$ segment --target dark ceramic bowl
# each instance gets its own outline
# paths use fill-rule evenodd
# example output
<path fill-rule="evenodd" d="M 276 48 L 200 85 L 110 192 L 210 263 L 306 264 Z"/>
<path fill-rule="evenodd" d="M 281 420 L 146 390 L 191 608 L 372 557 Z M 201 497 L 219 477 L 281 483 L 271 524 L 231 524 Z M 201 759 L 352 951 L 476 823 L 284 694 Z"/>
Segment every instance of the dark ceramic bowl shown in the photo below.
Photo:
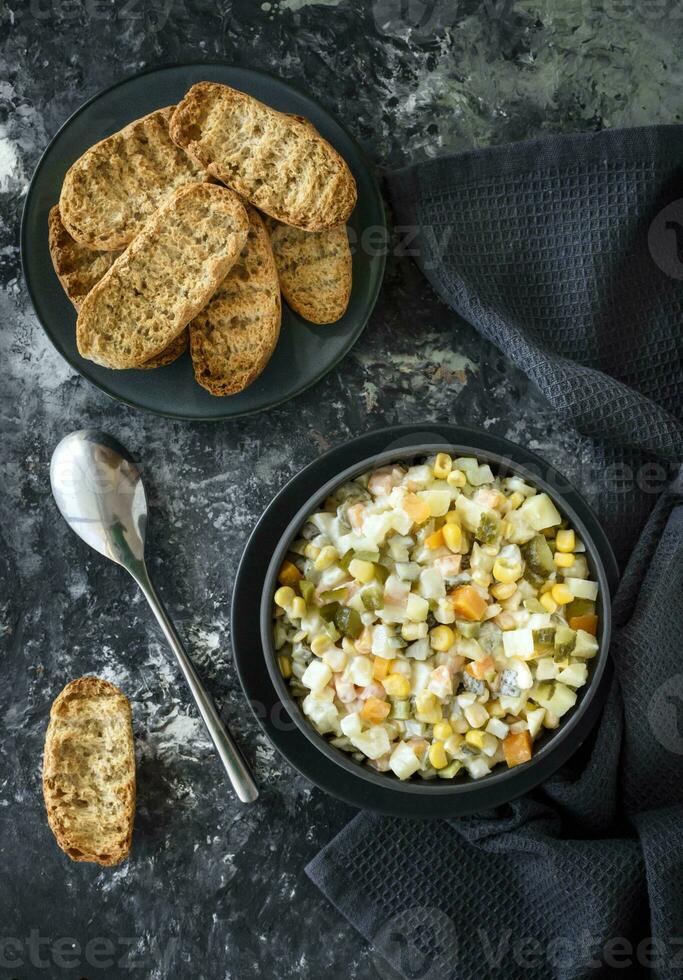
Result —
<path fill-rule="evenodd" d="M 266 574 L 260 603 L 260 632 L 268 673 L 280 701 L 295 724 L 316 750 L 324 756 L 331 768 L 338 767 L 365 786 L 369 794 L 379 787 L 411 798 L 409 810 L 414 813 L 419 799 L 424 801 L 424 815 L 429 815 L 429 800 L 447 797 L 453 802 L 453 813 L 470 812 L 506 802 L 530 790 L 556 771 L 583 742 L 598 716 L 605 693 L 604 675 L 607 667 L 611 620 L 610 587 L 614 580 L 614 560 L 599 523 L 581 496 L 553 467 L 524 450 L 524 464 L 515 461 L 523 453 L 513 444 L 475 430 L 460 430 L 468 442 L 427 442 L 400 438 L 401 427 L 396 427 L 397 438 L 387 450 L 367 457 L 342 470 L 334 477 L 311 491 L 289 523 L 271 557 Z M 363 473 L 391 462 L 412 461 L 444 450 L 455 456 L 474 456 L 490 465 L 495 474 L 519 475 L 536 487 L 548 493 L 584 543 L 592 578 L 598 582 L 599 652 L 589 663 L 589 681 L 578 693 L 577 703 L 554 730 L 546 730 L 534 743 L 535 753 L 530 761 L 509 770 L 499 766 L 478 781 L 464 775 L 452 780 L 423 780 L 418 777 L 402 782 L 391 773 L 379 773 L 333 746 L 309 724 L 280 673 L 273 641 L 272 607 L 278 571 L 290 546 L 310 514 L 315 512 L 335 488 Z M 602 554 L 610 566 L 608 575 Z"/>

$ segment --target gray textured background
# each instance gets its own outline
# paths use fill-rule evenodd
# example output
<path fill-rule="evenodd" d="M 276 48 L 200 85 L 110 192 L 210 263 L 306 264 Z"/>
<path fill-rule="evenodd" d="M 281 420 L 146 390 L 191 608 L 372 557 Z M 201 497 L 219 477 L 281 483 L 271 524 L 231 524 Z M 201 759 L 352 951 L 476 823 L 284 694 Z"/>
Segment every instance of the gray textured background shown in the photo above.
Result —
<path fill-rule="evenodd" d="M 308 460 L 350 436 L 393 421 L 450 420 L 480 425 L 534 447 L 586 490 L 583 439 L 562 428 L 526 380 L 437 301 L 409 261 L 391 259 L 379 304 L 365 333 L 343 364 L 295 402 L 262 416 L 225 424 L 182 424 L 136 413 L 111 401 L 73 373 L 52 348 L 32 314 L 19 271 L 18 230 L 23 197 L 39 154 L 64 119 L 97 90 L 143 67 L 175 61 L 213 59 L 269 70 L 307 89 L 337 114 L 383 171 L 420 157 L 539 134 L 680 120 L 683 5 L 672 0 L 583 2 L 441 3 L 389 0 L 320 3 L 182 0 L 4 0 L 0 5 L 0 360 L 1 366 L 0 629 L 3 671 L 0 686 L 0 934 L 0 977 L 272 978 L 378 977 L 373 954 L 303 876 L 303 865 L 353 814 L 297 777 L 266 743 L 240 694 L 230 656 L 228 608 L 233 574 L 248 532 L 275 491 Z M 59 520 L 49 495 L 48 464 L 52 447 L 65 432 L 88 425 L 107 428 L 141 459 L 153 509 L 150 549 L 152 570 L 203 675 L 254 767 L 263 792 L 258 805 L 244 809 L 234 802 L 146 608 L 123 573 L 87 551 Z M 138 808 L 132 858 L 115 871 L 70 863 L 56 847 L 46 824 L 40 790 L 40 755 L 50 703 L 67 680 L 91 671 L 119 683 L 132 700 L 138 757 Z M 110 955 L 98 939 L 113 942 L 118 966 L 97 966 Z"/>

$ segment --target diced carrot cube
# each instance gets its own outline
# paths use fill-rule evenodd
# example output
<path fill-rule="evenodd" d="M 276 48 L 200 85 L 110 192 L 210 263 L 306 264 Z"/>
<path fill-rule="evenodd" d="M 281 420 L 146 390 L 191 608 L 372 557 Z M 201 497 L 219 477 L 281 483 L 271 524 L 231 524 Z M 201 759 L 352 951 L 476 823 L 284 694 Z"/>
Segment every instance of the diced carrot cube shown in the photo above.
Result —
<path fill-rule="evenodd" d="M 283 585 L 293 586 L 303 577 L 301 571 L 290 560 L 285 560 L 280 569 L 278 576 L 278 581 Z"/>
<path fill-rule="evenodd" d="M 457 588 L 449 594 L 449 598 L 452 604 L 456 617 L 472 621 L 481 621 L 487 608 L 487 603 L 472 585 L 464 585 Z"/>
<path fill-rule="evenodd" d="M 367 698 L 359 714 L 363 720 L 372 724 L 377 724 L 384 720 L 388 715 L 390 711 L 390 704 L 386 701 L 373 696 Z"/>
<path fill-rule="evenodd" d="M 365 512 L 365 507 L 363 503 L 359 502 L 348 508 L 347 514 L 351 527 L 356 531 L 361 531 L 363 526 L 363 520 Z"/>
<path fill-rule="evenodd" d="M 576 631 L 580 629 L 594 636 L 597 634 L 598 619 L 597 615 L 591 614 L 586 614 L 586 615 L 571 617 L 569 619 L 569 626 Z"/>
<path fill-rule="evenodd" d="M 478 679 L 484 679 L 488 672 L 494 669 L 495 665 L 491 656 L 487 656 L 482 661 L 471 661 L 465 669 L 474 677 Z"/>
<path fill-rule="evenodd" d="M 375 657 L 373 663 L 373 679 L 379 681 L 383 680 L 387 675 L 389 671 L 389 665 L 390 661 L 381 657 Z"/>
<path fill-rule="evenodd" d="M 532 755 L 532 741 L 529 731 L 525 731 L 508 735 L 503 741 L 503 749 L 507 765 L 510 768 L 530 760 Z"/>
<path fill-rule="evenodd" d="M 431 514 L 429 506 L 424 500 L 413 493 L 407 493 L 403 500 L 402 507 L 415 524 L 422 524 L 429 518 Z"/>
<path fill-rule="evenodd" d="M 441 528 L 426 537 L 425 543 L 428 548 L 434 550 L 444 545 L 444 538 L 443 531 Z"/>

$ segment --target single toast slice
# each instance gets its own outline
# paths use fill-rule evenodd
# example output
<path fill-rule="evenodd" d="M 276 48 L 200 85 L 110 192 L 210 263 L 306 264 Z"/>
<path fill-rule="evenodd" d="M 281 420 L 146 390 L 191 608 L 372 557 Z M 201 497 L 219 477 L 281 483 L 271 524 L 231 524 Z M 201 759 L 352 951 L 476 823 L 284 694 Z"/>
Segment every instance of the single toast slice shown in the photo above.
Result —
<path fill-rule="evenodd" d="M 281 303 L 277 272 L 268 233 L 260 216 L 254 208 L 248 206 L 249 230 L 247 241 L 240 256 L 209 303 L 190 324 L 190 348 L 196 381 L 215 396 L 231 395 L 243 390 L 256 379 L 268 363 L 278 339 L 281 319 Z"/>
<path fill-rule="evenodd" d="M 68 170 L 61 190 L 59 206 L 64 225 L 73 238 L 82 245 L 95 250 L 114 250 L 123 248 L 140 232 L 144 224 L 173 191 L 184 184 L 208 179 L 207 175 L 171 140 L 168 129 L 169 120 L 175 107 L 171 106 L 156 111 L 131 123 L 123 129 L 90 147 Z"/>
<path fill-rule="evenodd" d="M 139 367 L 166 348 L 208 302 L 238 257 L 247 239 L 249 222 L 244 206 L 233 192 L 217 185 L 195 183 L 177 189 L 151 218 L 140 233 L 83 301 L 77 320 L 77 342 L 81 355 L 109 368 Z"/>
<path fill-rule="evenodd" d="M 272 109 L 250 96 L 224 85 L 201 81 L 194 85 L 178 105 L 171 119 L 170 132 L 174 141 L 213 176 L 229 186 L 256 207 L 280 221 L 308 230 L 321 230 L 345 222 L 355 206 L 357 193 L 354 179 L 346 163 L 333 147 L 307 121 Z"/>
<path fill-rule="evenodd" d="M 318 324 L 328 324 L 339 320 L 345 312 L 350 298 L 352 282 L 352 258 L 346 229 L 344 225 L 321 232 L 306 232 L 291 226 L 271 223 L 271 240 L 282 293 L 289 306 L 306 320 Z"/>
<path fill-rule="evenodd" d="M 77 243 L 68 232 L 62 222 L 58 205 L 54 205 L 49 214 L 48 223 L 49 248 L 55 272 L 72 304 L 78 310 L 87 294 L 109 269 L 121 252 L 96 252 Z M 187 330 L 173 340 L 166 349 L 140 366 L 140 370 L 160 367 L 173 362 L 184 353 L 188 345 Z"/>
<path fill-rule="evenodd" d="M 131 844 L 135 807 L 135 759 L 130 705 L 124 694 L 110 682 L 94 677 L 83 677 L 68 684 L 53 703 L 46 735 L 43 768 L 43 790 L 49 824 L 61 849 L 73 860 L 94 862 L 106 866 L 116 865 L 128 856 Z"/>

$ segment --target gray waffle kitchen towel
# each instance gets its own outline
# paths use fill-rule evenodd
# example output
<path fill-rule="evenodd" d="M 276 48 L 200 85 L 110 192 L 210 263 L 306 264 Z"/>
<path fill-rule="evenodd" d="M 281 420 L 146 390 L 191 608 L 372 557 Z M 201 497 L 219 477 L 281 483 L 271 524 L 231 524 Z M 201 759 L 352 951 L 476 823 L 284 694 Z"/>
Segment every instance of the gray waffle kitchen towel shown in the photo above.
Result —
<path fill-rule="evenodd" d="M 306 867 L 309 877 L 374 946 L 374 965 L 379 976 L 434 980 L 531 977 L 683 976 L 683 478 L 678 470 L 683 456 L 683 127 L 661 126 L 533 141 L 428 161 L 389 178 L 397 234 L 442 298 L 529 375 L 565 420 L 593 440 L 592 482 L 599 514 L 625 569 L 614 603 L 613 684 L 595 737 L 564 769 L 533 794 L 486 814 L 452 821 L 415 822 L 361 814 Z"/>

